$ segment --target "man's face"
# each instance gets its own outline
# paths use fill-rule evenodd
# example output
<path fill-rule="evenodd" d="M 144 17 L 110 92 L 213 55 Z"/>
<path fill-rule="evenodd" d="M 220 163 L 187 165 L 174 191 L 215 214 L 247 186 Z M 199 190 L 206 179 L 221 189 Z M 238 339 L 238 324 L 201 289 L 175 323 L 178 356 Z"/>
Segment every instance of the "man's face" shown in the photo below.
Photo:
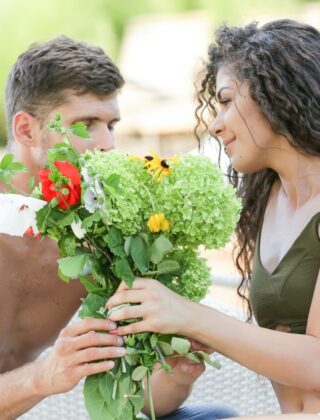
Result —
<path fill-rule="evenodd" d="M 39 165 L 43 165 L 46 161 L 46 155 L 48 148 L 61 141 L 61 137 L 57 133 L 49 132 L 46 126 L 55 116 L 59 112 L 62 116 L 62 124 L 67 127 L 78 122 L 82 122 L 86 124 L 91 139 L 84 139 L 71 135 L 70 140 L 75 149 L 80 153 L 89 150 L 97 149 L 107 151 L 115 148 L 115 138 L 114 129 L 117 122 L 120 121 L 120 112 L 116 93 L 103 97 L 99 97 L 93 94 L 89 93 L 81 95 L 70 94 L 67 98 L 67 101 L 53 109 L 50 112 L 42 123 L 43 126 L 41 130 L 42 137 L 39 143 L 41 146 L 36 160 Z"/>

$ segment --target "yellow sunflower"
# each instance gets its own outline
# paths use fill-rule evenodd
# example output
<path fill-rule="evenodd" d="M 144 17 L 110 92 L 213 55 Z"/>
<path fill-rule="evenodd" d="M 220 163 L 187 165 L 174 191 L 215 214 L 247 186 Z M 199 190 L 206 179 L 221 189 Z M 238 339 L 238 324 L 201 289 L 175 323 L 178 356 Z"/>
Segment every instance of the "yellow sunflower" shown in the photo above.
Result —
<path fill-rule="evenodd" d="M 148 171 L 148 172 L 152 174 L 155 179 L 160 181 L 164 178 L 163 177 L 168 175 L 169 174 L 171 170 L 173 165 L 178 161 L 178 158 L 176 157 L 165 159 L 161 159 L 157 153 L 151 150 L 151 154 L 147 156 L 145 156 L 145 161 L 144 166 Z"/>

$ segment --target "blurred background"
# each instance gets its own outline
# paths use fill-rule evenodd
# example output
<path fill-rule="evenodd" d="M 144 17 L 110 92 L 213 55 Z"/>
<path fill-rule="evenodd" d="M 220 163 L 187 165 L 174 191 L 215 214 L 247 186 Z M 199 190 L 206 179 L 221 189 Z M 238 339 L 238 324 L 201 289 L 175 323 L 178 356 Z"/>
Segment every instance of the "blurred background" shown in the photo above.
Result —
<path fill-rule="evenodd" d="M 320 1 L 290 0 L 89 0 L 0 0 L 1 25 L 0 29 L 1 55 L 0 78 L 1 105 L 0 110 L 0 148 L 6 145 L 6 127 L 3 103 L 4 99 L 4 88 L 8 72 L 19 55 L 33 42 L 44 41 L 62 34 L 100 46 L 118 65 L 127 82 L 120 96 L 122 120 L 117 127 L 117 145 L 124 150 L 143 155 L 150 149 L 159 152 L 163 157 L 178 153 L 196 150 L 197 144 L 193 134 L 195 101 L 194 92 L 194 83 L 210 42 L 214 40 L 214 31 L 223 21 L 237 26 L 252 21 L 264 22 L 281 18 L 292 18 L 306 22 L 320 29 Z M 225 249 L 204 253 L 212 266 L 217 285 L 222 277 L 228 285 L 214 288 L 214 296 L 238 305 L 234 288 L 236 274 L 230 256 L 231 247 L 230 243 Z M 208 143 L 206 153 L 216 160 L 216 148 Z"/>

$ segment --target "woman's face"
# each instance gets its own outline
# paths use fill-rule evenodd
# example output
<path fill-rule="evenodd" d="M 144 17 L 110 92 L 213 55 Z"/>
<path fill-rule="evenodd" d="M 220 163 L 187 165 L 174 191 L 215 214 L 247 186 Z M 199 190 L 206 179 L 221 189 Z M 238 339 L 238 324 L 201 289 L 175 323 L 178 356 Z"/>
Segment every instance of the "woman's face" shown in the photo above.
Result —
<path fill-rule="evenodd" d="M 218 137 L 230 159 L 233 167 L 236 171 L 244 173 L 253 173 L 272 166 L 272 163 L 276 153 L 283 141 L 283 137 L 273 131 L 270 124 L 261 112 L 258 106 L 253 100 L 250 95 L 248 83 L 240 83 L 228 68 L 222 67 L 218 70 L 216 85 L 217 114 L 210 128 L 210 132 L 213 136 Z"/>

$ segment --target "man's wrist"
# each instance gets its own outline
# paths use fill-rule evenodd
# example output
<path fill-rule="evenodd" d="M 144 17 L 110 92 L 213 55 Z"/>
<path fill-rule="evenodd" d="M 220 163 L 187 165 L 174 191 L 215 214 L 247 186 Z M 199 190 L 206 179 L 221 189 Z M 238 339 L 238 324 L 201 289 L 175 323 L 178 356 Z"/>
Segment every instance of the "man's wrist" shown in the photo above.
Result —
<path fill-rule="evenodd" d="M 50 395 L 46 389 L 45 391 L 44 380 L 43 382 L 44 373 L 41 367 L 41 364 L 39 360 L 36 360 L 25 367 L 29 369 L 28 382 L 28 387 L 32 396 L 36 398 L 42 399 Z"/>

